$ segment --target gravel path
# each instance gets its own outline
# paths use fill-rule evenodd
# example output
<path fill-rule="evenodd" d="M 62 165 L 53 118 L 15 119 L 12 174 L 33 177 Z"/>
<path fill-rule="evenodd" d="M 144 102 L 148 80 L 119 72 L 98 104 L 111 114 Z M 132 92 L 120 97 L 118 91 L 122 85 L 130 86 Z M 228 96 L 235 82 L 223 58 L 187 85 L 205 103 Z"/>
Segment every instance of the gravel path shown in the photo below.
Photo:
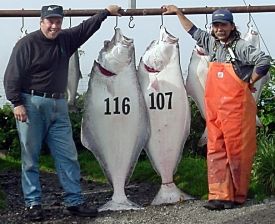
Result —
<path fill-rule="evenodd" d="M 248 201 L 244 206 L 229 210 L 217 211 L 209 211 L 202 206 L 206 201 L 197 200 L 179 203 L 173 205 L 151 206 L 150 203 L 157 192 L 159 187 L 148 183 L 137 183 L 129 185 L 125 190 L 130 200 L 144 206 L 142 210 L 128 211 L 106 212 L 99 213 L 98 218 L 83 218 L 67 216 L 63 214 L 62 197 L 62 192 L 55 174 L 44 173 L 40 175 L 43 192 L 43 207 L 45 211 L 45 219 L 43 223 L 70 223 L 75 224 L 79 223 L 110 224 L 195 224 L 203 223 L 208 224 L 218 224 L 222 223 L 229 224 L 233 223 L 262 224 L 275 224 L 275 198 L 273 197 L 260 204 L 256 204 L 252 201 Z M 1 187 L 6 192 L 8 205 L 5 210 L 0 211 L 0 223 L 31 223 L 27 220 L 22 197 L 20 182 L 20 173 L 14 171 L 0 174 L 0 181 Z M 87 199 L 88 203 L 99 206 L 105 203 L 110 199 L 112 192 L 109 186 L 83 180 L 82 182 L 83 190 Z"/>

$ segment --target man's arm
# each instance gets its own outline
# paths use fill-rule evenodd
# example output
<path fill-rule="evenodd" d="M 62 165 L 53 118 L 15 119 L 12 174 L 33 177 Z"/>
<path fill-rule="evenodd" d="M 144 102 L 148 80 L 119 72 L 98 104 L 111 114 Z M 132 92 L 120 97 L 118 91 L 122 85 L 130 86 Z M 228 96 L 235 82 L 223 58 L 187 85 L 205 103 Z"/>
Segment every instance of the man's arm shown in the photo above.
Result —
<path fill-rule="evenodd" d="M 101 26 L 102 23 L 108 16 L 113 15 L 120 16 L 119 10 L 120 11 L 121 9 L 122 8 L 116 5 L 110 5 L 105 9 L 101 12 L 90 17 L 89 19 L 85 20 L 81 23 L 80 24 L 69 29 L 65 29 L 63 30 L 63 34 L 65 34 L 65 39 L 69 42 L 67 45 L 71 46 L 70 53 L 71 54 L 72 54 L 83 44 L 97 31 L 98 31 Z M 70 39 L 66 38 L 68 36 L 70 36 Z"/>
<path fill-rule="evenodd" d="M 5 72 L 4 79 L 4 86 L 6 94 L 7 99 L 12 103 L 14 107 L 13 111 L 15 119 L 19 121 L 24 122 L 27 120 L 27 113 L 22 101 L 21 100 L 21 73 L 23 73 L 26 68 L 26 64 L 23 63 L 26 61 L 26 57 L 24 54 L 25 50 L 21 44 L 17 43 L 13 50 L 8 64 Z"/>
<path fill-rule="evenodd" d="M 165 15 L 166 14 L 171 14 L 176 13 L 176 14 L 178 17 L 183 28 L 188 32 L 190 31 L 190 30 L 194 25 L 183 13 L 179 8 L 176 7 L 178 6 L 172 5 L 166 5 L 162 6 L 162 9 L 166 10 L 162 13 Z"/>

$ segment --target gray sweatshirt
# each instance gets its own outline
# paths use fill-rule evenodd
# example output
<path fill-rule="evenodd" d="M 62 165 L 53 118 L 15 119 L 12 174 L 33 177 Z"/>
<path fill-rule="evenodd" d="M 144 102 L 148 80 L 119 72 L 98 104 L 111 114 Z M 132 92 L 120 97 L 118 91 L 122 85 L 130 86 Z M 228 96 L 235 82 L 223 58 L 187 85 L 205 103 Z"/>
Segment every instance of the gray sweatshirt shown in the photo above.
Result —
<path fill-rule="evenodd" d="M 249 42 L 242 39 L 239 39 L 236 44 L 234 51 L 235 56 L 237 65 L 239 72 L 235 71 L 238 76 L 244 81 L 249 82 L 251 76 L 254 69 L 258 75 L 262 76 L 266 75 L 270 67 L 271 57 L 267 55 L 262 51 L 252 46 Z M 221 43 L 215 39 L 212 35 L 207 32 L 200 29 L 195 26 L 194 25 L 188 33 L 196 40 L 198 45 L 203 48 L 210 57 L 210 61 L 214 61 L 223 63 L 228 62 L 229 52 L 226 45 Z"/>

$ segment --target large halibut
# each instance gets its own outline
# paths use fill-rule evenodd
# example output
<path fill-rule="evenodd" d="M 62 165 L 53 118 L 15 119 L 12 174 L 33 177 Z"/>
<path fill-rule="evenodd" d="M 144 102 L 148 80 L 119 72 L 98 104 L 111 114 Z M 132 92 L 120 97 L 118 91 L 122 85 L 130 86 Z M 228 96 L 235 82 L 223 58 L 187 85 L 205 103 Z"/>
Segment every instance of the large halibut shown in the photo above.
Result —
<path fill-rule="evenodd" d="M 104 47 L 99 54 L 98 61 L 94 63 L 92 70 L 85 102 L 85 109 L 83 117 L 81 132 L 81 139 L 84 146 L 93 152 L 100 164 L 108 180 L 111 184 L 113 188 L 113 193 L 112 200 L 100 208 L 99 211 L 112 210 L 139 209 L 139 206 L 127 199 L 124 188 L 131 175 L 140 154 L 148 139 L 149 134 L 148 119 L 144 100 L 136 75 L 135 59 L 133 39 L 123 36 L 121 30 L 117 28 L 111 41 L 104 41 Z"/>
<path fill-rule="evenodd" d="M 156 172 L 161 176 L 162 182 L 161 188 L 151 204 L 163 204 L 172 203 L 191 198 L 175 186 L 173 179 L 173 175 L 181 158 L 182 151 L 186 140 L 190 132 L 190 110 L 181 70 L 179 58 L 179 52 L 178 39 L 168 33 L 163 26 L 160 31 L 160 39 L 152 42 L 142 57 L 138 69 L 138 76 L 146 103 L 150 122 L 150 137 L 145 149 L 148 155 Z"/>

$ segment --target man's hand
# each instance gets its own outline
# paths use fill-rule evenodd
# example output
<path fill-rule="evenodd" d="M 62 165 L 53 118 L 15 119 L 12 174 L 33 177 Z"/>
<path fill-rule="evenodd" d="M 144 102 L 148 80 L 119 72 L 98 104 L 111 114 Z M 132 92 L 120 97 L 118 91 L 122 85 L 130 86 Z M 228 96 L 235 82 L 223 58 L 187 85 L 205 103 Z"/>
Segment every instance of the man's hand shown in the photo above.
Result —
<path fill-rule="evenodd" d="M 180 10 L 176 7 L 178 6 L 172 5 L 164 5 L 160 8 L 162 8 L 164 12 L 163 11 L 164 16 L 166 14 L 168 14 L 176 13 Z"/>
<path fill-rule="evenodd" d="M 255 81 L 256 83 L 259 79 L 263 78 L 255 72 L 253 72 L 250 78 L 249 84 L 249 88 L 253 94 L 254 93 L 258 90 L 254 87 Z"/>
<path fill-rule="evenodd" d="M 188 32 L 194 25 L 184 14 L 183 11 L 176 6 L 174 5 L 163 5 L 161 8 L 163 13 L 162 14 L 164 15 L 169 14 L 173 14 L 175 13 L 178 17 L 183 28 Z"/>
<path fill-rule="evenodd" d="M 122 15 L 118 12 L 121 10 L 121 7 L 116 5 L 111 5 L 106 8 L 109 12 L 111 15 L 116 16 L 120 16 Z"/>
<path fill-rule="evenodd" d="M 25 107 L 23 105 L 19 105 L 19 106 L 14 107 L 14 110 L 13 111 L 15 119 L 22 122 L 26 122 L 27 118 L 27 115 Z"/>
<path fill-rule="evenodd" d="M 248 86 L 251 92 L 254 93 L 258 90 L 254 87 L 254 84 L 249 83 L 249 86 Z"/>

